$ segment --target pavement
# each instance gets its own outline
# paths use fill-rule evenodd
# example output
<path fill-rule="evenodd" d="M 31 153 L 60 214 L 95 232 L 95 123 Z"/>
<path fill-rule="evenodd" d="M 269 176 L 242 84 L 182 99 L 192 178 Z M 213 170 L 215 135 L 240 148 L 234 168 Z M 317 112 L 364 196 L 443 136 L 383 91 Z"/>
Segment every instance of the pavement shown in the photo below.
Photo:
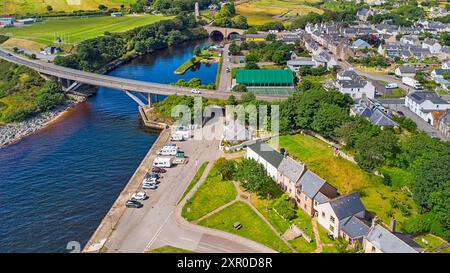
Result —
<path fill-rule="evenodd" d="M 230 96 L 231 94 L 230 90 L 232 83 L 232 79 L 231 72 L 232 71 L 228 72 L 226 70 L 229 66 L 231 70 L 231 64 L 229 58 L 229 48 L 230 44 L 227 44 L 224 46 L 222 58 L 223 57 L 222 65 L 220 73 L 221 73 L 219 85 L 219 89 L 223 92 L 230 92 Z"/>
<path fill-rule="evenodd" d="M 116 252 L 133 253 L 140 252 L 166 245 L 174 246 L 199 252 L 249 253 L 260 252 L 275 252 L 269 248 L 245 238 L 221 231 L 207 228 L 188 222 L 181 217 L 181 210 L 187 199 L 191 196 L 204 180 L 214 161 L 224 154 L 219 149 L 219 140 L 196 140 L 192 139 L 187 141 L 177 143 L 190 159 L 186 165 L 179 165 L 169 169 L 162 177 L 158 189 L 147 192 L 150 198 L 143 201 L 144 207 L 139 209 L 126 209 L 109 237 L 106 241 L 102 252 Z M 210 162 L 202 178 L 184 199 L 179 203 L 180 198 L 202 163 L 206 161 Z M 215 128 L 217 122 L 223 122 L 217 118 L 212 118 L 205 127 L 209 129 Z"/>

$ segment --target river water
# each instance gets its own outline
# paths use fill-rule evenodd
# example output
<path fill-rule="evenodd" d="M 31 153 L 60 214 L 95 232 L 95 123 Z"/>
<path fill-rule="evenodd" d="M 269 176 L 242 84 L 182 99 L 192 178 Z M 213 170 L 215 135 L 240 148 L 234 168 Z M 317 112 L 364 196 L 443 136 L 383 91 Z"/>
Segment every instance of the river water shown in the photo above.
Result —
<path fill-rule="evenodd" d="M 18 143 L 0 149 L 0 252 L 67 252 L 66 247 L 68 242 L 73 241 L 79 242 L 82 249 L 158 136 L 141 127 L 136 103 L 120 91 L 100 87 L 96 95 L 72 109 L 59 121 L 35 134 L 24 139 Z M 188 80 L 193 77 L 201 78 L 203 84 L 214 83 L 218 64 L 203 65 L 195 71 L 189 71 L 182 75 L 174 75 L 174 70 L 191 56 L 196 44 L 205 45 L 212 41 L 188 42 L 178 47 L 159 51 L 139 58 L 112 71 L 108 75 L 161 83 L 172 83 L 181 78 Z"/>

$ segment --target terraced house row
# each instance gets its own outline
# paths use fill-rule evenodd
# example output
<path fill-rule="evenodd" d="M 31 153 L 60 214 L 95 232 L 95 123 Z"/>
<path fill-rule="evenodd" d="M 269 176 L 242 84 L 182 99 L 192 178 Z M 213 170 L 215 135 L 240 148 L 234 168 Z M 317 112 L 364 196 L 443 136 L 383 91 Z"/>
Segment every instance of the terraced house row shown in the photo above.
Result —
<path fill-rule="evenodd" d="M 322 226 L 335 238 L 341 237 L 354 246 L 359 244 L 366 253 L 414 253 L 423 252 L 422 248 L 407 235 L 395 232 L 395 219 L 391 219 L 390 228 L 385 228 L 378 219 L 367 212 L 358 194 L 354 192 L 343 195 L 332 185 L 307 168 L 306 164 L 299 162 L 288 156 L 286 151 L 282 153 L 275 150 L 268 144 L 260 142 L 247 146 L 246 158 L 255 160 L 264 166 L 269 176 L 278 184 L 281 189 L 287 193 L 298 206 L 312 217 L 317 217 L 318 223 Z"/>

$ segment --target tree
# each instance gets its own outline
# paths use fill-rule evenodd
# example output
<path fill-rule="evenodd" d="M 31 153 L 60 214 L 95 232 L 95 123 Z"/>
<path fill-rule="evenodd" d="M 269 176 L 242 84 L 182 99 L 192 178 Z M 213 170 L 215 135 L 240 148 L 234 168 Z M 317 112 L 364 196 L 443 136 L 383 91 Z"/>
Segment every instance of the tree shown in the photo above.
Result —
<path fill-rule="evenodd" d="M 215 165 L 218 171 L 221 175 L 222 180 L 232 180 L 234 176 L 234 174 L 236 170 L 236 166 L 234 161 L 230 160 L 228 160 L 222 157 L 217 160 Z"/>
<path fill-rule="evenodd" d="M 250 70 L 256 70 L 260 69 L 256 62 L 250 61 L 252 62 L 247 62 L 245 66 L 245 69 Z"/>
<path fill-rule="evenodd" d="M 275 41 L 276 39 L 276 35 L 272 33 L 271 33 L 267 35 L 266 40 L 269 41 Z"/>
<path fill-rule="evenodd" d="M 283 194 L 282 196 L 277 199 L 275 199 L 272 206 L 275 211 L 279 214 L 285 219 L 289 221 L 295 219 L 297 216 L 295 203 L 291 202 L 290 198 L 287 194 Z"/>
<path fill-rule="evenodd" d="M 242 93 L 243 92 L 247 92 L 247 87 L 244 85 L 237 84 L 239 85 L 235 85 L 232 89 L 233 92 L 238 92 Z"/>
<path fill-rule="evenodd" d="M 414 165 L 412 169 L 413 177 L 413 187 L 412 185 L 413 198 L 416 204 L 428 210 L 432 208 L 433 204 L 431 196 L 434 193 L 442 191 L 450 187 L 450 170 L 449 166 L 450 158 L 450 154 L 448 150 L 446 155 L 432 156 L 420 159 Z"/>
<path fill-rule="evenodd" d="M 106 11 L 108 8 L 108 7 L 102 4 L 101 3 L 98 7 L 98 9 L 102 11 Z"/>
<path fill-rule="evenodd" d="M 239 46 L 235 45 L 237 44 L 233 42 L 229 47 L 229 51 L 230 55 L 240 55 L 240 50 Z"/>
<path fill-rule="evenodd" d="M 47 5 L 46 10 L 47 8 L 48 13 L 49 12 L 53 11 L 53 7 L 51 5 Z"/>
<path fill-rule="evenodd" d="M 194 55 L 198 56 L 200 55 L 202 51 L 199 45 L 196 45 L 194 48 L 194 52 L 193 50 Z"/>
<path fill-rule="evenodd" d="M 278 64 L 281 64 L 285 62 L 285 56 L 284 51 L 278 50 L 280 51 L 275 51 L 272 56 L 272 61 Z"/>
<path fill-rule="evenodd" d="M 325 103 L 321 105 L 316 114 L 311 125 L 312 129 L 318 132 L 325 137 L 329 138 L 335 136 L 335 129 L 339 127 L 345 120 L 348 114 L 341 109 L 341 108 L 336 105 L 332 105 Z"/>
<path fill-rule="evenodd" d="M 53 81 L 48 81 L 45 85 L 37 94 L 37 96 L 36 100 L 39 111 L 47 111 L 53 108 L 58 105 L 62 104 L 65 100 L 65 96 L 61 91 L 57 82 Z"/>
<path fill-rule="evenodd" d="M 235 96 L 231 95 L 230 95 L 227 100 L 227 104 L 230 105 L 237 105 L 237 100 Z"/>

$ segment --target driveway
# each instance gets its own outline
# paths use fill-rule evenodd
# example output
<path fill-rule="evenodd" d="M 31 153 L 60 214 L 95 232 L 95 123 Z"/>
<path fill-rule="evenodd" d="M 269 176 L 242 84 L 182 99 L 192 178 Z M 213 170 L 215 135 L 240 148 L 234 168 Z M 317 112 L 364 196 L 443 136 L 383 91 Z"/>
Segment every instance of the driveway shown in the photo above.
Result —
<path fill-rule="evenodd" d="M 388 108 L 396 111 L 400 111 L 404 113 L 404 115 L 412 120 L 417 124 L 417 128 L 422 131 L 429 135 L 429 136 L 438 138 L 442 140 L 448 141 L 448 139 L 444 137 L 444 135 L 434 127 L 422 119 L 410 110 L 405 106 L 404 105 L 404 99 L 388 99 L 386 100 L 380 100 L 383 105 L 384 106 Z"/>

